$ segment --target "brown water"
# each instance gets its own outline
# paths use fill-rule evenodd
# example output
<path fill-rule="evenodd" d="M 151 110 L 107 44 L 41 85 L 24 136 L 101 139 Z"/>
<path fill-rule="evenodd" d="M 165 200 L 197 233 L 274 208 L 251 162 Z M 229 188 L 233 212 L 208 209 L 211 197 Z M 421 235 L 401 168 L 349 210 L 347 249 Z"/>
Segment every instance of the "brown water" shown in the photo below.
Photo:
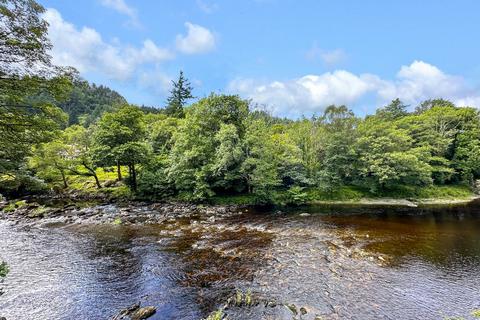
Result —
<path fill-rule="evenodd" d="M 200 319 L 226 302 L 238 290 L 251 291 L 254 300 L 262 302 L 255 306 L 230 307 L 227 311 L 230 319 L 291 319 L 295 315 L 282 304 L 304 307 L 307 312 L 301 319 L 313 319 L 317 314 L 326 319 L 442 319 L 447 316 L 462 316 L 469 320 L 471 311 L 480 308 L 480 203 L 465 206 L 421 208 L 335 207 L 313 207 L 285 213 L 262 212 L 247 213 L 218 220 L 202 217 L 173 220 L 161 225 L 138 226 L 37 224 L 29 226 L 0 222 L 0 257 L 9 263 L 11 272 L 2 284 L 4 294 L 0 296 L 0 315 L 9 319 L 108 319 L 120 309 L 136 302 L 157 307 L 157 314 L 151 319 Z M 275 301 L 276 306 L 264 306 L 267 301 Z"/>

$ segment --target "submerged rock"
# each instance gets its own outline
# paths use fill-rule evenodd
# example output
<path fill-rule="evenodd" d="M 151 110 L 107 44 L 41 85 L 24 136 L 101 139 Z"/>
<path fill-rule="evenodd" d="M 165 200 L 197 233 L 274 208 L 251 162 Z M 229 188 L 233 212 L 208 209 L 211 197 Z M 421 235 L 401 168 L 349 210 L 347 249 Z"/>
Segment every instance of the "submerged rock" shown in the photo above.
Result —
<path fill-rule="evenodd" d="M 152 316 L 152 315 L 156 313 L 156 308 L 152 306 L 146 306 L 148 307 L 144 307 L 137 310 L 131 315 L 131 320 L 141 320 L 146 319 Z"/>
<path fill-rule="evenodd" d="M 118 314 L 114 316 L 111 320 L 141 320 L 146 319 L 150 317 L 154 314 L 156 313 L 156 308 L 152 306 L 142 307 L 141 307 L 139 303 L 136 303 L 126 308 L 121 310 Z"/>

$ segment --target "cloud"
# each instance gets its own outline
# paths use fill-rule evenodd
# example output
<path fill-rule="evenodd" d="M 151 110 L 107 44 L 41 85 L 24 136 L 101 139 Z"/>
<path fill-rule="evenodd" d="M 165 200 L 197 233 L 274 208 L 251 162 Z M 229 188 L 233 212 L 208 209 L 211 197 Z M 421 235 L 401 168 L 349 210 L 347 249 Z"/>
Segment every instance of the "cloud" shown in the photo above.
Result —
<path fill-rule="evenodd" d="M 374 98 L 378 107 L 397 97 L 409 104 L 415 105 L 426 99 L 442 97 L 451 100 L 459 105 L 467 105 L 480 107 L 480 92 L 473 90 L 462 77 L 446 74 L 437 67 L 422 61 L 414 61 L 409 65 L 401 67 L 394 80 L 387 80 L 372 74 L 363 74 L 357 75 L 344 70 L 338 70 L 317 75 L 306 75 L 299 78 L 283 81 L 270 81 L 270 82 L 239 78 L 231 81 L 227 88 L 229 92 L 237 93 L 251 99 L 255 102 L 269 106 L 274 114 L 292 117 L 297 117 L 301 115 L 322 112 L 329 104 L 343 104 L 354 106 L 361 104 L 363 99 Z"/>
<path fill-rule="evenodd" d="M 205 1 L 201 0 L 196 0 L 196 3 L 200 10 L 207 14 L 211 14 L 217 10 L 218 10 L 219 7 L 217 3 L 209 3 Z"/>
<path fill-rule="evenodd" d="M 305 55 L 306 58 L 311 61 L 315 61 L 319 60 L 323 62 L 327 66 L 333 66 L 345 61 L 347 59 L 347 55 L 342 49 L 326 50 L 319 48 L 315 42 L 311 49 L 308 50 Z"/>
<path fill-rule="evenodd" d="M 380 88 L 379 93 L 380 97 L 387 98 L 396 97 L 400 97 L 407 102 L 414 102 L 440 94 L 447 96 L 451 96 L 462 90 L 465 86 L 464 82 L 462 78 L 449 75 L 446 74 L 436 67 L 422 61 L 415 61 L 408 66 L 402 66 L 400 70 L 397 74 L 397 80 L 388 84 L 384 88 Z"/>
<path fill-rule="evenodd" d="M 374 90 L 380 79 L 373 75 L 366 74 L 358 76 L 347 71 L 343 70 L 338 70 L 331 73 L 329 72 L 319 75 L 307 75 L 300 78 L 282 82 L 280 81 L 275 81 L 268 83 L 260 83 L 251 79 L 237 79 L 231 82 L 228 87 L 228 91 L 235 92 L 252 99 L 254 102 L 269 106 L 274 114 L 296 117 L 306 113 L 313 113 L 321 111 L 327 106 L 333 104 L 352 104 L 368 92 Z"/>
<path fill-rule="evenodd" d="M 142 87 L 150 89 L 157 94 L 164 95 L 168 92 L 171 87 L 171 83 L 172 79 L 157 68 L 153 71 L 145 71 L 140 74 L 138 83 Z"/>
<path fill-rule="evenodd" d="M 81 73 L 88 72 L 100 72 L 110 78 L 118 80 L 125 80 L 131 78 L 139 66 L 150 63 L 159 63 L 169 59 L 173 58 L 174 54 L 167 49 L 159 47 L 151 40 L 147 39 L 140 48 L 113 42 L 109 43 L 105 42 L 97 31 L 91 28 L 85 27 L 78 29 L 72 24 L 64 20 L 59 12 L 54 9 L 48 9 L 44 14 L 44 18 L 49 24 L 49 28 L 48 35 L 53 44 L 52 55 L 54 64 L 72 66 L 78 69 Z"/>
<path fill-rule="evenodd" d="M 187 35 L 183 35 L 179 34 L 176 38 L 176 48 L 181 52 L 187 54 L 196 54 L 209 52 L 215 48 L 215 38 L 212 32 L 206 28 L 199 25 L 196 25 L 186 21 L 185 26 L 187 29 Z"/>
<path fill-rule="evenodd" d="M 129 17 L 129 24 L 135 27 L 140 27 L 141 25 L 138 19 L 137 10 L 127 5 L 124 0 L 101 0 L 101 4 L 106 7 L 110 8 L 120 13 Z"/>

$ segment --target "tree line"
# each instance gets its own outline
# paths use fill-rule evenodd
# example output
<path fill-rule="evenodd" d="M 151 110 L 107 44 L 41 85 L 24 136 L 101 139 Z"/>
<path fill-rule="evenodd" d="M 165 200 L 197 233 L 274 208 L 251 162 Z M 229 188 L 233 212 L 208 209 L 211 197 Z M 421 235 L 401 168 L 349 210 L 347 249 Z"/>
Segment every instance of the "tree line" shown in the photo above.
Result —
<path fill-rule="evenodd" d="M 160 110 L 129 105 L 123 97 L 110 89 L 89 84 L 78 77 L 74 70 L 52 65 L 48 51 L 51 47 L 46 37 L 47 25 L 39 16 L 45 9 L 33 1 L 12 0 L 1 2 L 2 22 L 0 26 L 0 144 L 0 191 L 18 193 L 42 190 L 46 184 L 68 188 L 70 176 L 89 176 L 99 189 L 103 186 L 98 174 L 100 168 L 117 171 L 117 180 L 124 181 L 137 196 L 161 199 L 173 197 L 191 201 L 203 201 L 215 196 L 250 195 L 260 202 L 270 202 L 277 192 L 287 192 L 293 197 L 302 197 L 302 190 L 310 189 L 333 193 L 345 186 L 353 186 L 377 195 L 407 187 L 460 184 L 471 186 L 480 174 L 480 116 L 476 108 L 457 107 L 449 101 L 441 99 L 427 100 L 412 110 L 398 99 L 364 118 L 357 117 L 347 106 L 328 106 L 321 115 L 294 120 L 275 117 L 236 95 L 214 94 L 198 99 L 193 97 L 191 85 L 182 72 L 173 84 L 166 108 Z M 127 168 L 128 173 L 124 177 L 122 168 Z"/>

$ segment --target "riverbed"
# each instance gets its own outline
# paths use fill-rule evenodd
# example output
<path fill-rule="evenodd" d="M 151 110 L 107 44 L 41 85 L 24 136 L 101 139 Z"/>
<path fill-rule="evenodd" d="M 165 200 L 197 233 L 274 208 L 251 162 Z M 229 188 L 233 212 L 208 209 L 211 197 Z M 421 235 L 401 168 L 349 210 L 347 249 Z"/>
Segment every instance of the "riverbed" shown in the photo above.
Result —
<path fill-rule="evenodd" d="M 120 225 L 112 223 L 65 223 L 45 220 L 17 224 L 10 221 L 0 221 L 0 258 L 8 262 L 11 272 L 0 286 L 4 292 L 0 297 L 0 314 L 9 320 L 24 319 L 109 319 L 120 310 L 136 302 L 157 307 L 157 313 L 150 319 L 201 319 L 218 308 L 227 307 L 224 312 L 232 319 L 437 319 L 456 316 L 472 319 L 471 312 L 480 308 L 480 201 L 464 205 L 420 207 L 338 206 L 316 206 L 285 211 L 254 211 L 221 217 L 197 215 L 166 220 L 161 223 Z M 229 303 L 239 293 L 244 297 L 248 295 L 251 302 Z M 108 210 L 115 212 L 116 207 L 109 205 Z"/>

